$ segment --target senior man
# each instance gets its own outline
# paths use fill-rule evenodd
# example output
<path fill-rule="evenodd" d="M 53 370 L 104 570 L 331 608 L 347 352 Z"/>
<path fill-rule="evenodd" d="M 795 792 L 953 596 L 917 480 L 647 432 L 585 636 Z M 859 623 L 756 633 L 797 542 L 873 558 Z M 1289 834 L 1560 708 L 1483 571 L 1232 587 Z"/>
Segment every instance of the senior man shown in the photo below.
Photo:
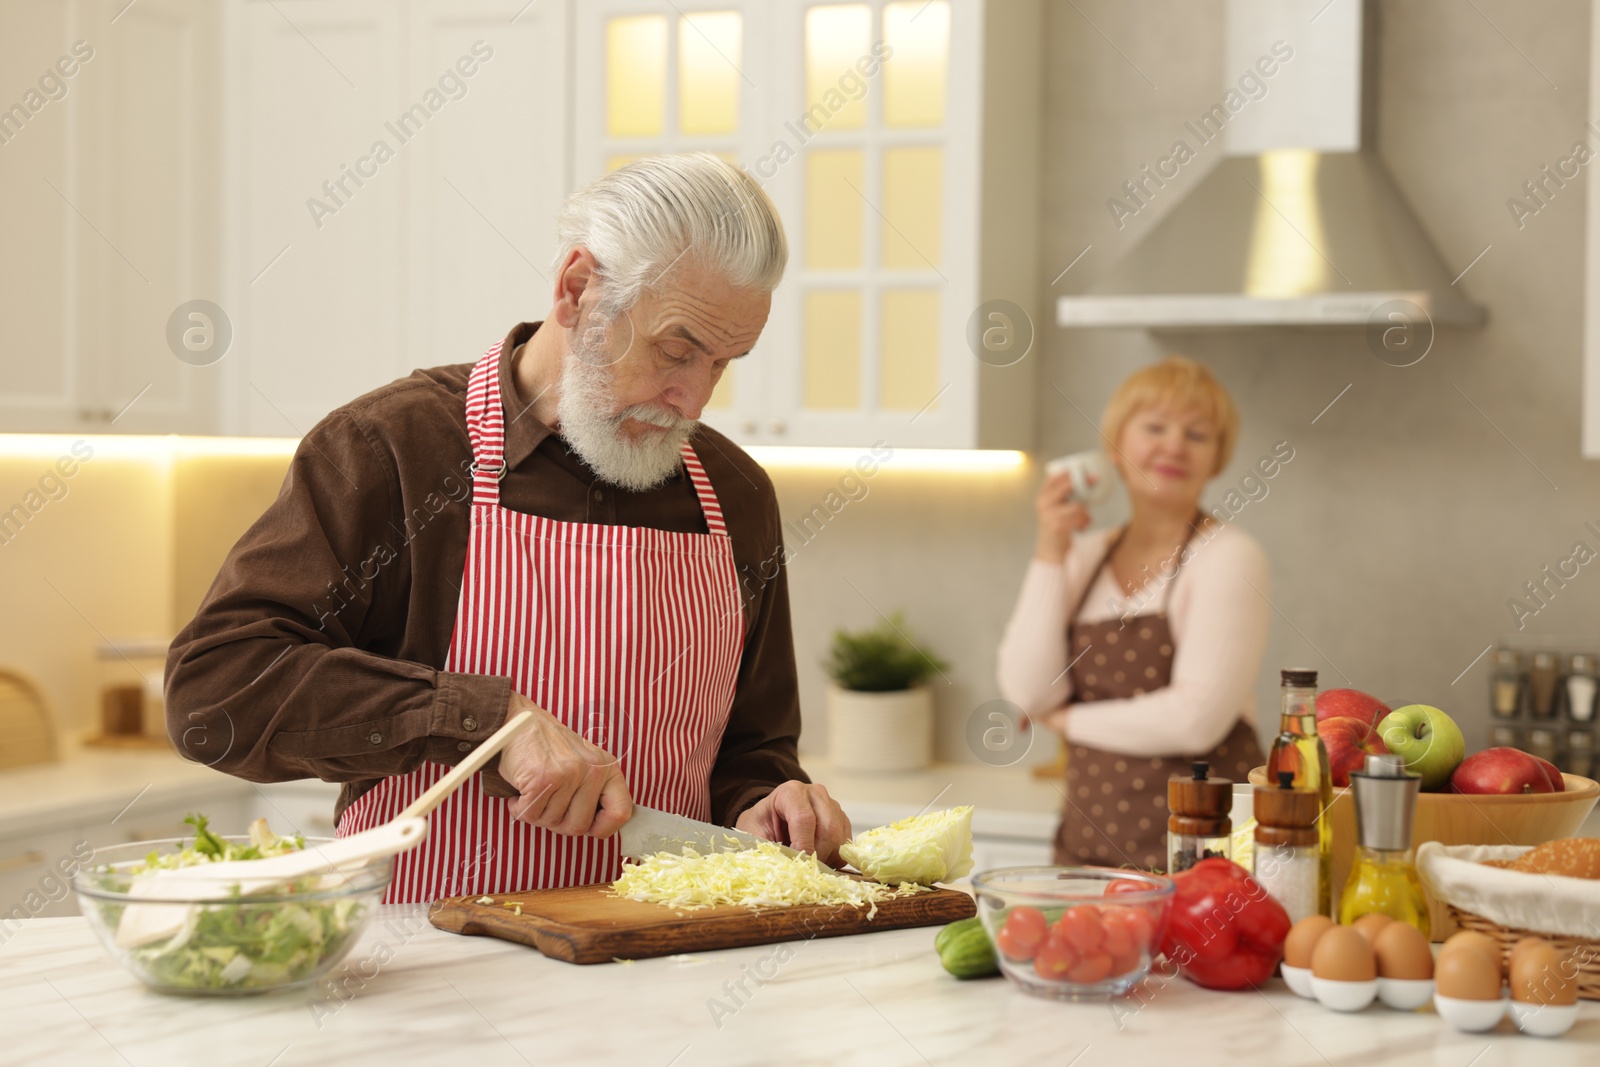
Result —
<path fill-rule="evenodd" d="M 636 160 L 574 194 L 561 215 L 552 307 L 543 321 L 518 325 L 476 362 L 419 371 L 334 411 L 301 441 L 278 499 L 234 547 L 198 613 L 173 643 L 168 660 L 168 732 L 186 755 L 255 782 L 314 777 L 343 784 L 335 819 L 342 836 L 390 819 L 512 715 L 531 708 L 536 722 L 431 815 L 427 843 L 398 859 L 389 902 L 598 882 L 620 873 L 616 833 L 638 802 L 749 831 L 836 860 L 851 827 L 841 809 L 797 764 L 800 718 L 786 576 L 761 566 L 783 553 L 776 494 L 766 473 L 731 441 L 696 421 L 727 365 L 752 351 L 788 257 L 782 226 L 768 197 L 744 172 L 713 155 L 698 153 Z"/>

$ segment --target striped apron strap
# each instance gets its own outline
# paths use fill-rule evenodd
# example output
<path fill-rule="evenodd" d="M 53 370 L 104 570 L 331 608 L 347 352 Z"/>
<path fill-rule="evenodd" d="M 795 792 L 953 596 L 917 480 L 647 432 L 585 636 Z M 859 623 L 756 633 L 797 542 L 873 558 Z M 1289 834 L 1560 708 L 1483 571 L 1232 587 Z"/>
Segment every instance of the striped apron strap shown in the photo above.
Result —
<path fill-rule="evenodd" d="M 505 472 L 504 445 L 504 410 L 501 402 L 499 382 L 499 357 L 503 342 L 498 342 L 490 348 L 474 367 L 469 382 L 466 401 L 466 420 L 474 458 L 472 466 L 475 505 L 497 505 L 499 501 L 499 483 Z"/>

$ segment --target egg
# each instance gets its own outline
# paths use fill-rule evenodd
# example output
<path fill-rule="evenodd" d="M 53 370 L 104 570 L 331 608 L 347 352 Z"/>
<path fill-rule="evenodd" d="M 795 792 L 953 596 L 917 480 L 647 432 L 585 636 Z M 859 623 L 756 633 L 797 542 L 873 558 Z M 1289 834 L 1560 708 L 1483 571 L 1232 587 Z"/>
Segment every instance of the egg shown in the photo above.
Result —
<path fill-rule="evenodd" d="M 1547 942 L 1525 946 L 1522 942 L 1516 947 L 1522 950 L 1513 957 L 1510 982 L 1512 1000 L 1528 1004 L 1564 1006 L 1577 1004 L 1576 968 L 1565 961 L 1559 951 Z"/>
<path fill-rule="evenodd" d="M 1372 947 L 1361 933 L 1352 927 L 1336 925 L 1325 931 L 1315 944 L 1312 955 L 1311 968 L 1314 977 L 1335 981 L 1354 982 L 1373 982 L 1376 977 L 1376 965 Z"/>
<path fill-rule="evenodd" d="M 1516 967 L 1517 960 L 1530 949 L 1541 947 L 1551 947 L 1549 942 L 1545 938 L 1534 936 L 1527 936 L 1519 940 L 1511 949 L 1507 962 L 1508 972 Z"/>
<path fill-rule="evenodd" d="M 1441 953 L 1435 968 L 1435 981 L 1438 994 L 1443 997 L 1476 1001 L 1497 1001 L 1501 999 L 1501 979 L 1498 967 L 1480 952 L 1458 948 L 1455 952 Z"/>
<path fill-rule="evenodd" d="M 1284 961 L 1288 966 L 1306 969 L 1310 968 L 1314 946 L 1324 933 L 1335 925 L 1327 915 L 1314 914 L 1302 919 L 1292 927 L 1284 944 Z"/>
<path fill-rule="evenodd" d="M 1375 944 L 1378 933 L 1394 921 L 1390 916 L 1380 913 L 1369 913 L 1358 918 L 1350 924 L 1352 928 L 1357 930 L 1365 936 L 1370 944 Z"/>
<path fill-rule="evenodd" d="M 1386 925 L 1377 934 L 1373 947 L 1378 975 L 1384 978 L 1425 980 L 1433 977 L 1434 962 L 1427 938 L 1408 923 L 1396 921 Z"/>
<path fill-rule="evenodd" d="M 1486 935 L 1471 930 L 1461 930 L 1447 939 L 1441 947 L 1439 955 L 1441 960 L 1446 956 L 1465 949 L 1475 951 L 1493 963 L 1498 971 L 1502 966 L 1502 952 L 1498 943 Z"/>

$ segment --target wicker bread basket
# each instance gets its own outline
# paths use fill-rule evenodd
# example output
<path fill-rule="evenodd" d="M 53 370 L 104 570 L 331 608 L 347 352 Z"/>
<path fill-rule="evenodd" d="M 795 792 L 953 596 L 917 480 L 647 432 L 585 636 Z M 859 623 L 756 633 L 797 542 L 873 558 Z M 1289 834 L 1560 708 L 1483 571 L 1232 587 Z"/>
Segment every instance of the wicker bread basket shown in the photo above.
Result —
<path fill-rule="evenodd" d="M 1562 956 L 1576 964 L 1578 995 L 1587 1000 L 1600 1000 L 1600 881 L 1509 870 L 1494 864 L 1513 860 L 1528 850 L 1526 846 L 1443 846 L 1431 841 L 1418 848 L 1418 870 L 1428 887 L 1460 928 L 1487 935 L 1500 945 L 1503 963 L 1518 939 L 1537 935 L 1550 942 Z"/>

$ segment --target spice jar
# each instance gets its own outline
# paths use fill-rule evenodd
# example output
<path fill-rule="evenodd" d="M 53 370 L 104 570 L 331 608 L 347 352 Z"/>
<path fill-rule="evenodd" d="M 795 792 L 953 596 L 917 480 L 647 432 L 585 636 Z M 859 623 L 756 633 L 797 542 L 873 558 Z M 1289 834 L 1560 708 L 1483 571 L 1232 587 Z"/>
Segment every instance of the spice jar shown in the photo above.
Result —
<path fill-rule="evenodd" d="M 1574 654 L 1569 661 L 1566 683 L 1568 716 L 1574 721 L 1587 723 L 1594 718 L 1597 686 L 1597 676 L 1596 657 L 1586 654 Z"/>
<path fill-rule="evenodd" d="M 1498 718 L 1515 718 L 1520 708 L 1523 680 L 1523 664 L 1521 655 L 1513 649 L 1495 649 L 1493 658 L 1491 680 L 1491 711 Z"/>
<path fill-rule="evenodd" d="M 1529 730 L 1528 734 L 1526 751 L 1540 759 L 1552 763 L 1557 762 L 1557 735 L 1553 729 L 1535 727 Z"/>
<path fill-rule="evenodd" d="M 1292 924 L 1318 912 L 1322 894 L 1317 819 L 1320 812 L 1320 795 L 1314 790 L 1293 788 L 1293 771 L 1279 771 L 1277 787 L 1260 787 L 1254 791 L 1254 877 L 1288 913 Z"/>
<path fill-rule="evenodd" d="M 1232 780 L 1209 777 L 1209 764 L 1204 759 L 1192 763 L 1192 776 L 1173 775 L 1168 781 L 1168 874 L 1174 874 L 1186 870 L 1206 858 L 1219 857 L 1231 860 L 1231 833 Z"/>
<path fill-rule="evenodd" d="M 1567 757 L 1563 769 L 1569 773 L 1585 777 L 1593 777 L 1594 767 L 1594 735 L 1584 730 L 1574 730 L 1567 736 Z"/>
<path fill-rule="evenodd" d="M 1548 652 L 1535 652 L 1528 675 L 1531 715 L 1537 719 L 1548 719 L 1555 717 L 1558 673 L 1558 662 L 1555 654 Z"/>

